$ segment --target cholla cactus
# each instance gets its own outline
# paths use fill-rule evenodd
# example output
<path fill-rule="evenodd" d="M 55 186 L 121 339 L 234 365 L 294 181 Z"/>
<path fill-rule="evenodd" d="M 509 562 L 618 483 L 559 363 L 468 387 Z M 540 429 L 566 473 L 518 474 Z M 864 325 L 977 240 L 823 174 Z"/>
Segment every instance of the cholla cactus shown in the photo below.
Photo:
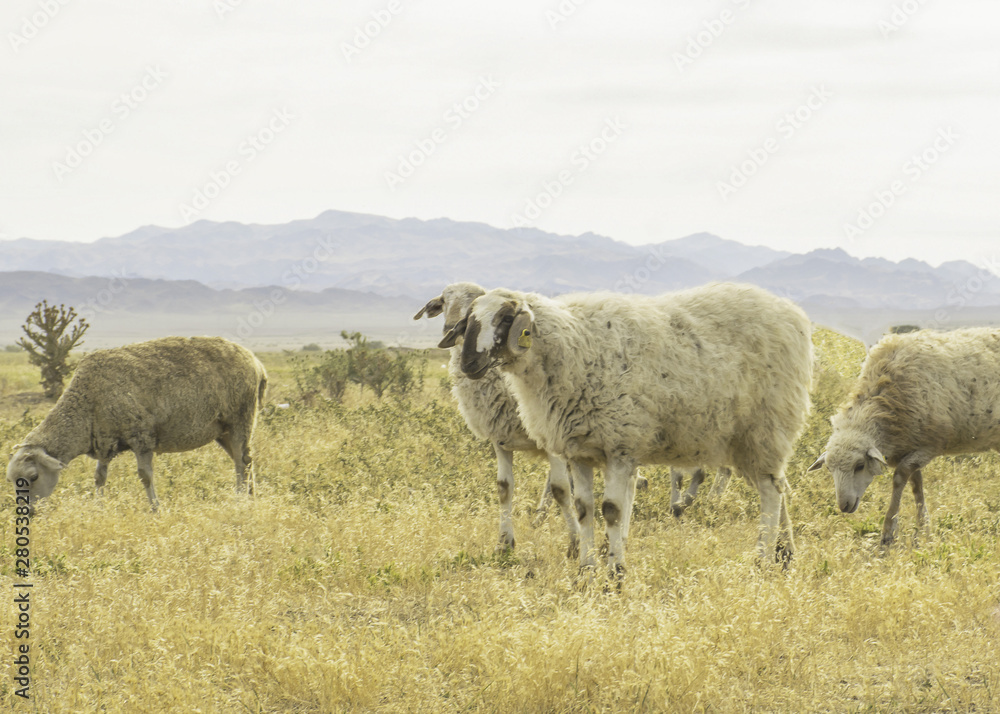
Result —
<path fill-rule="evenodd" d="M 49 306 L 44 299 L 27 318 L 22 328 L 26 335 L 19 340 L 18 344 L 28 352 L 29 361 L 41 369 L 41 381 L 46 397 L 53 399 L 57 398 L 62 394 L 64 381 L 71 371 L 67 363 L 68 354 L 81 340 L 89 325 L 83 317 L 78 317 L 74 307 L 67 308 L 63 305 Z"/>

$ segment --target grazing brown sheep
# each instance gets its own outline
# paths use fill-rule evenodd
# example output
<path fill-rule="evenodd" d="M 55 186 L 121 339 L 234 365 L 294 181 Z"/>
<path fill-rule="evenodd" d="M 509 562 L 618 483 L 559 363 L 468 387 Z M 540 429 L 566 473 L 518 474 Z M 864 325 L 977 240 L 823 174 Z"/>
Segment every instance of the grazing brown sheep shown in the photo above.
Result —
<path fill-rule="evenodd" d="M 139 475 L 154 511 L 158 502 L 153 482 L 153 454 L 188 451 L 216 440 L 234 460 L 238 489 L 245 489 L 246 471 L 251 462 L 249 443 L 267 382 L 265 368 L 248 349 L 219 337 L 169 337 L 91 353 L 81 360 L 68 387 L 41 424 L 26 436 L 8 463 L 7 478 L 16 485 L 27 484 L 32 500 L 52 494 L 63 468 L 76 457 L 85 454 L 98 461 L 94 482 L 99 493 L 106 480 L 108 462 L 122 451 L 134 452 Z"/>

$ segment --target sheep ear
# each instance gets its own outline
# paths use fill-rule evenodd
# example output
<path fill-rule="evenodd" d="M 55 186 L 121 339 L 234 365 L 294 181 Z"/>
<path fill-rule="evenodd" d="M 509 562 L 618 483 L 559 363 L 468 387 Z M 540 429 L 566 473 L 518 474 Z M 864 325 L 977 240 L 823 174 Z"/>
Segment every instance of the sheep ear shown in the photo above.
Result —
<path fill-rule="evenodd" d="M 432 299 L 414 315 L 414 320 L 418 320 L 426 314 L 428 318 L 432 318 L 442 313 L 444 306 L 443 295 Z"/>
<path fill-rule="evenodd" d="M 823 452 L 811 466 L 806 470 L 809 472 L 817 470 L 823 467 L 825 463 L 827 456 L 827 452 Z"/>
<path fill-rule="evenodd" d="M 455 345 L 459 337 L 464 335 L 468 321 L 467 317 L 461 319 L 443 338 L 438 345 L 439 348 L 449 348 Z"/>
<path fill-rule="evenodd" d="M 872 459 L 879 463 L 885 467 L 889 467 L 884 457 L 878 448 L 873 446 L 867 452 L 867 456 Z"/>
<path fill-rule="evenodd" d="M 532 345 L 532 333 L 533 327 L 531 314 L 525 310 L 516 315 L 507 335 L 507 346 L 509 351 L 515 356 L 519 356 L 525 353 Z"/>
<path fill-rule="evenodd" d="M 65 463 L 43 451 L 41 451 L 36 456 L 37 463 L 47 469 L 51 471 L 59 472 L 66 467 Z"/>
<path fill-rule="evenodd" d="M 66 467 L 66 464 L 48 454 L 43 449 L 33 449 L 25 454 L 24 460 L 35 465 L 36 469 L 36 473 L 41 470 L 58 473 Z"/>

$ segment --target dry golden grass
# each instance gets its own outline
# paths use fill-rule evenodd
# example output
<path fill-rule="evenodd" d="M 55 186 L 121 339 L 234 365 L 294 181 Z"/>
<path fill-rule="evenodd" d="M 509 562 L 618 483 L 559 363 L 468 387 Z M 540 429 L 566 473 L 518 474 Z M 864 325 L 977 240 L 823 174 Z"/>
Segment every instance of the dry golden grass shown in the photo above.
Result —
<path fill-rule="evenodd" d="M 530 527 L 531 509 L 544 479 L 544 465 L 517 459 L 517 548 L 513 555 L 493 555 L 497 518 L 492 449 L 471 439 L 440 382 L 442 358 L 428 360 L 424 392 L 405 401 L 352 396 L 348 404 L 270 410 L 260 421 L 256 440 L 257 496 L 235 496 L 229 460 L 215 447 L 156 459 L 161 513 L 150 515 L 129 454 L 114 461 L 103 501 L 93 496 L 92 461 L 75 460 L 33 522 L 32 703 L 14 697 L 9 656 L 0 665 L 0 703 L 39 712 L 463 712 L 711 711 L 722 712 L 1000 712 L 1000 477 L 995 455 L 938 460 L 925 472 L 934 532 L 915 545 L 912 499 L 902 509 L 900 544 L 880 556 L 876 540 L 890 489 L 884 477 L 871 486 L 858 515 L 837 512 L 828 472 L 804 473 L 829 436 L 828 418 L 861 363 L 860 346 L 821 330 L 816 336 L 819 363 L 811 421 L 790 467 L 798 552 L 788 573 L 753 562 L 759 506 L 755 495 L 735 481 L 721 500 L 699 499 L 680 522 L 670 516 L 666 470 L 649 470 L 651 491 L 639 495 L 630 541 L 628 578 L 622 593 L 578 585 L 575 565 L 566 560 L 564 525 L 555 510 L 538 530 Z M 14 405 L 0 388 L 0 446 L 6 454 L 46 410 Z M 7 495 L 0 510 L 0 575 L 9 604 L 13 575 L 13 504 Z M 284 402 L 293 392 L 285 358 L 265 355 L 272 377 L 271 402 Z M 13 608 L 0 606 L 0 631 L 13 642 Z M 20 376 L 25 368 L 8 357 L 0 371 Z"/>

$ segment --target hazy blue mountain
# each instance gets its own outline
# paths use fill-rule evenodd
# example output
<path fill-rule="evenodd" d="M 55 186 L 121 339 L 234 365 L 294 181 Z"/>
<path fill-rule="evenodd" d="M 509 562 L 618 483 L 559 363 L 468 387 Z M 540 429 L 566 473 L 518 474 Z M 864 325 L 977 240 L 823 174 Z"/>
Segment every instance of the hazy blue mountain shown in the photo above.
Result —
<path fill-rule="evenodd" d="M 327 210 L 315 218 L 274 225 L 200 221 L 181 228 L 143 227 L 122 236 L 105 238 L 88 244 L 22 239 L 0 243 L 0 271 L 37 271 L 73 277 L 125 277 L 170 281 L 194 281 L 186 295 L 156 294 L 152 286 L 144 285 L 135 303 L 211 304 L 222 298 L 209 288 L 239 290 L 274 285 L 300 296 L 295 299 L 305 306 L 305 293 L 336 289 L 420 302 L 438 293 L 445 284 L 463 279 L 550 294 L 603 289 L 652 294 L 730 278 L 755 283 L 800 302 L 826 306 L 919 309 L 1000 305 L 1000 279 L 968 262 L 954 261 L 935 267 L 911 258 L 898 263 L 880 258 L 857 259 L 840 249 L 824 249 L 798 254 L 742 244 L 704 233 L 637 247 L 592 233 L 575 236 L 556 235 L 535 229 L 500 229 L 482 223 L 391 218 Z"/>

